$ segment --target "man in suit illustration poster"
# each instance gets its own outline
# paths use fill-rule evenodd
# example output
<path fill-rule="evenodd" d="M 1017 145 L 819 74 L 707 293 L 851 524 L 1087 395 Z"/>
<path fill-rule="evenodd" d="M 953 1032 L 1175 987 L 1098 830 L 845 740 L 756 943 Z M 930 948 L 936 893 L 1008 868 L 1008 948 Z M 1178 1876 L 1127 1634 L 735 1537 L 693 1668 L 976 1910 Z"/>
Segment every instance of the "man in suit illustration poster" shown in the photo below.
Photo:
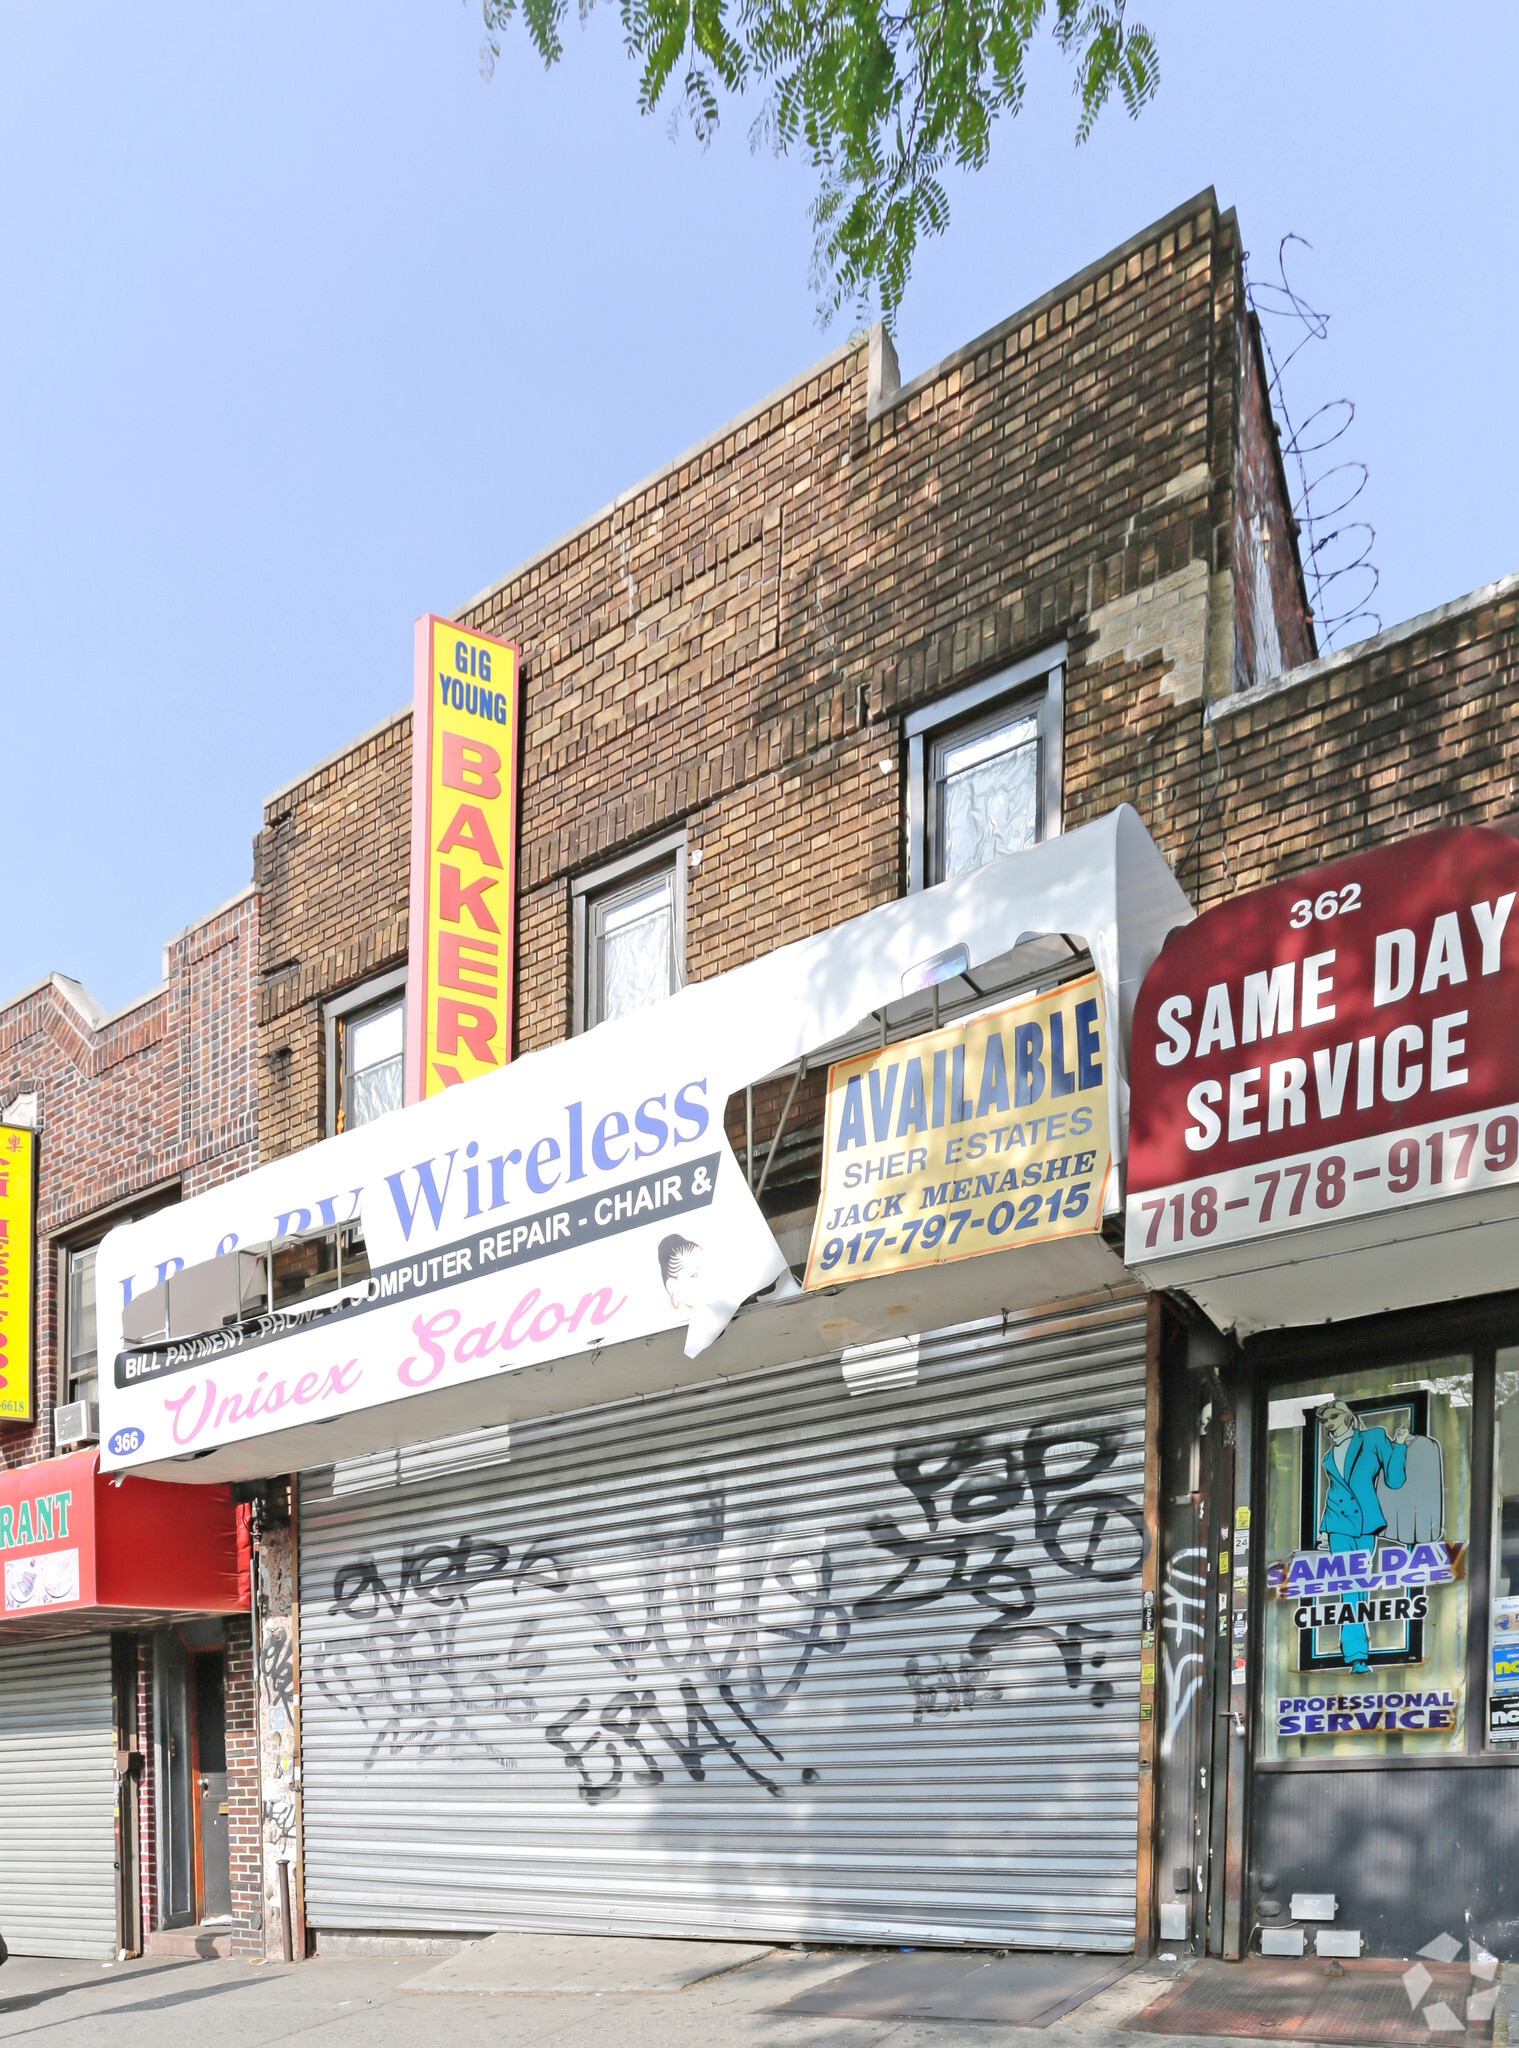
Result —
<path fill-rule="evenodd" d="M 1335 1553 L 1370 1549 L 1387 1523 L 1377 1488 L 1395 1491 L 1404 1486 L 1409 1432 L 1406 1423 L 1399 1422 L 1391 1439 L 1379 1423 L 1366 1428 L 1346 1402 L 1334 1400 L 1318 1411 L 1318 1419 L 1329 1441 L 1320 1464 L 1328 1483 L 1319 1515 L 1319 1544 Z M 1354 1673 L 1370 1673 L 1367 1629 L 1361 1622 L 1340 1624 L 1341 1655 Z"/>

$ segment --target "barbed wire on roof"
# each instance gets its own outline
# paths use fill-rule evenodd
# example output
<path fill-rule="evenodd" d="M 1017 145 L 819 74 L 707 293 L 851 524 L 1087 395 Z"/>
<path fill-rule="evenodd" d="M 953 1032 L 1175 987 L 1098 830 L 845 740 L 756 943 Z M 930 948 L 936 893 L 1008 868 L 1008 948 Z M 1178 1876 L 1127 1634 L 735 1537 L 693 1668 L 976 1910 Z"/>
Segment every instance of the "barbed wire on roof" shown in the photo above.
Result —
<path fill-rule="evenodd" d="M 1376 530 L 1362 512 L 1350 517 L 1370 480 L 1366 463 L 1338 451 L 1356 415 L 1348 396 L 1325 401 L 1297 421 L 1286 388 L 1286 374 L 1309 344 L 1327 340 L 1330 316 L 1309 303 L 1288 276 L 1290 246 L 1313 247 L 1303 236 L 1290 232 L 1278 243 L 1276 280 L 1260 283 L 1251 277 L 1246 260 L 1246 298 L 1258 320 L 1273 412 L 1281 427 L 1281 455 L 1296 488 L 1292 510 L 1300 528 L 1299 547 L 1320 653 L 1381 630 L 1382 620 L 1373 603 L 1381 578 L 1373 558 Z"/>

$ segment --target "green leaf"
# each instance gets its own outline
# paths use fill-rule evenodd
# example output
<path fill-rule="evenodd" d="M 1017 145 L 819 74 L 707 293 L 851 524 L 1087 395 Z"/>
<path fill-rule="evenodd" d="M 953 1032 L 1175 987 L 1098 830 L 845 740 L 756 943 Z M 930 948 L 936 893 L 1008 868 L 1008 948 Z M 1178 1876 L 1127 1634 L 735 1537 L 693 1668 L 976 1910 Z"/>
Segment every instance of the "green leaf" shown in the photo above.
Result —
<path fill-rule="evenodd" d="M 783 154 L 804 148 L 819 180 L 810 213 L 814 237 L 810 278 L 824 325 L 847 306 L 862 319 L 876 306 L 890 326 L 903 300 L 920 243 L 947 232 L 950 214 L 944 170 L 978 170 L 988 163 L 998 117 L 1018 115 L 1025 98 L 1027 50 L 1045 24 L 1073 66 L 1077 144 L 1085 142 L 1115 90 L 1131 118 L 1156 97 L 1160 80 L 1158 50 L 1149 29 L 1125 19 L 1126 0 L 619 0 L 625 46 L 639 67 L 638 105 L 651 114 L 672 86 L 672 125 L 683 117 L 704 147 L 718 128 L 724 95 L 741 95 L 752 86 L 762 95 L 749 140 Z M 546 66 L 560 61 L 566 0 L 520 0 L 528 38 Z M 486 36 L 481 68 L 488 77 L 520 1 L 481 0 Z M 583 22 L 594 0 L 578 0 Z"/>

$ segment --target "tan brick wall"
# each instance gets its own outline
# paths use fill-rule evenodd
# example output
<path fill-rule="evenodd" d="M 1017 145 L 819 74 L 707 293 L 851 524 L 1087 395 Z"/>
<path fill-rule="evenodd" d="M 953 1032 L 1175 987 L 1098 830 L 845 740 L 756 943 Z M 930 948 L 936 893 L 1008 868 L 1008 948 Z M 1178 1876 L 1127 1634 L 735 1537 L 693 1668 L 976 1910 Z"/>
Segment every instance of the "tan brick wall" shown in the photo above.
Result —
<path fill-rule="evenodd" d="M 570 1027 L 570 878 L 680 822 L 703 860 L 689 872 L 687 974 L 700 979 L 895 896 L 904 884 L 904 712 L 1064 637 L 1072 650 L 1066 686 L 1065 819 L 1074 824 L 1136 794 L 1136 760 L 1160 803 L 1149 806 L 1166 850 L 1183 851 L 1207 794 L 1198 733 L 1214 586 L 1227 582 L 1232 529 L 1239 257 L 1233 220 L 1200 201 L 871 410 L 867 343 L 847 345 L 788 391 L 659 475 L 467 607 L 461 618 L 522 647 L 525 700 L 516 1041 L 520 1051 L 558 1039 Z M 270 1158 L 322 1134 L 322 1000 L 405 958 L 411 721 L 403 715 L 269 802 L 257 865 L 263 896 L 263 1153 Z M 1104 630 L 1114 607 L 1144 615 L 1142 631 Z"/>
<path fill-rule="evenodd" d="M 411 717 L 408 711 L 269 800 L 256 848 L 255 874 L 263 916 L 259 1012 L 262 1050 L 261 1101 L 263 1156 L 274 1159 L 321 1138 L 325 1082 L 322 1005 L 325 997 L 405 961 L 408 941 L 407 912 L 410 819 Z"/>
<path fill-rule="evenodd" d="M 1253 889 L 1307 868 L 1419 830 L 1454 824 L 1475 824 L 1519 812 L 1519 576 L 1330 659 L 1309 665 L 1220 713 L 1217 724 L 1223 771 L 1203 898 L 1208 903 L 1229 892 L 1216 851 L 1226 851 L 1235 889 Z"/>

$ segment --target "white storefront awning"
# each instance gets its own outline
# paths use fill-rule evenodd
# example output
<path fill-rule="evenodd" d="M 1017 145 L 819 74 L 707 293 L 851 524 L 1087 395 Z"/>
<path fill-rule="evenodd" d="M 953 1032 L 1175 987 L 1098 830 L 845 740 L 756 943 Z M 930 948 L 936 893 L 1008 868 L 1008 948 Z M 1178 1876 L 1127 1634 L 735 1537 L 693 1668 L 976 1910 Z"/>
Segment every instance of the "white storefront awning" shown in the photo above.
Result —
<path fill-rule="evenodd" d="M 994 1251 L 956 1263 L 800 1294 L 722 1131 L 725 1102 L 744 1087 L 972 1012 L 1080 969 L 1101 977 L 1113 1050 L 1106 1072 L 1114 1159 L 1122 1162 L 1129 1100 L 1124 1068 L 1135 997 L 1166 936 L 1193 912 L 1134 810 L 1125 806 L 1060 838 L 880 908 L 605 1025 L 109 1233 L 96 1259 L 103 1465 L 198 1481 L 258 1478 L 536 1414 L 569 1410 L 1131 1283 L 1100 1233 Z M 312 1308 L 298 1293 L 303 1244 L 313 1267 L 343 1256 L 343 1226 L 362 1223 L 366 1274 L 385 1271 L 386 1297 L 328 1272 Z M 202 1305 L 192 1331 L 142 1326 L 170 1315 L 161 1283 L 184 1271 Z M 680 1289 L 669 1287 L 658 1252 L 674 1236 L 691 1250 Z M 265 1248 L 282 1244 L 297 1290 L 283 1305 Z"/>

